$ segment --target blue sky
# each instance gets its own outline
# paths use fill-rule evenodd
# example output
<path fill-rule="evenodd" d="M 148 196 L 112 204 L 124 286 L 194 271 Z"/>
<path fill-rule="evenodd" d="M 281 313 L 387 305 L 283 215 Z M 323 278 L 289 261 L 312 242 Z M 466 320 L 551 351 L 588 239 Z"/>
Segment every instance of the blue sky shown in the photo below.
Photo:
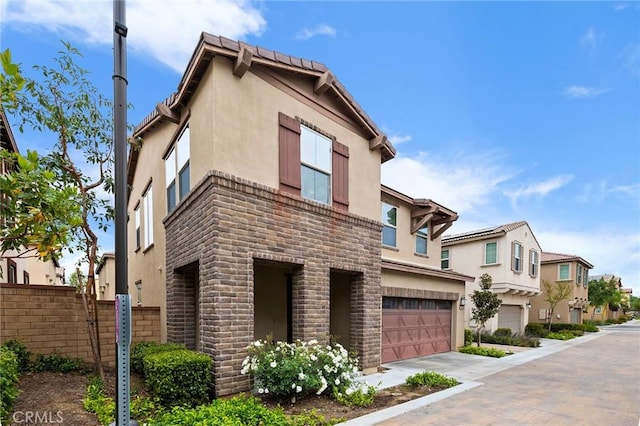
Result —
<path fill-rule="evenodd" d="M 449 232 L 455 233 L 522 220 L 527 220 L 544 251 L 579 255 L 595 266 L 592 274 L 614 273 L 640 296 L 640 2 L 263 2 L 128 0 L 127 4 L 129 101 L 135 106 L 128 118 L 135 125 L 175 89 L 202 30 L 326 64 L 373 119 L 394 142 L 399 155 L 383 166 L 383 182 L 414 197 L 430 198 L 460 213 L 460 218 Z M 110 97 L 112 93 L 112 1 L 74 1 L 0 0 L 0 48 L 9 48 L 28 74 L 31 65 L 48 63 L 61 47 L 60 38 L 70 42 L 84 53 L 83 66 L 91 71 L 96 85 Z M 19 148 L 46 150 L 52 139 L 27 133 L 17 135 Z M 104 249 L 112 249 L 112 237 L 103 237 Z"/>

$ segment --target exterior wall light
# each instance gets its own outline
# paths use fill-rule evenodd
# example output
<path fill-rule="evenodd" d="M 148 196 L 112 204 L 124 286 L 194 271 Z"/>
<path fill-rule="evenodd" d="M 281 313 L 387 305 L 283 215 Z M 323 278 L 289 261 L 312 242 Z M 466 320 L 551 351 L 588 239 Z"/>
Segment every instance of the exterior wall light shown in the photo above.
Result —
<path fill-rule="evenodd" d="M 464 308 L 466 304 L 466 298 L 465 296 L 461 296 L 459 302 L 459 308 L 460 310 L 464 309 Z"/>

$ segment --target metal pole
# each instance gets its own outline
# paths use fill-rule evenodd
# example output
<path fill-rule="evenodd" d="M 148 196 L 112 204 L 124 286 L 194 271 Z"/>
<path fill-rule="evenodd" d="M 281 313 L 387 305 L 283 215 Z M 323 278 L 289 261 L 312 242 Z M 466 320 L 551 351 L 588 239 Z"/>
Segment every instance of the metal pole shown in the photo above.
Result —
<path fill-rule="evenodd" d="M 114 140 L 115 162 L 115 249 L 116 271 L 116 364 L 117 368 L 116 383 L 116 425 L 121 426 L 130 426 L 130 393 L 129 348 L 131 335 L 130 330 L 130 298 L 128 294 L 127 275 L 127 136 L 127 117 L 126 40 L 127 32 L 125 10 L 125 0 L 113 0 L 114 37 L 113 41 L 114 57 L 114 73 L 113 77 L 114 87 Z"/>

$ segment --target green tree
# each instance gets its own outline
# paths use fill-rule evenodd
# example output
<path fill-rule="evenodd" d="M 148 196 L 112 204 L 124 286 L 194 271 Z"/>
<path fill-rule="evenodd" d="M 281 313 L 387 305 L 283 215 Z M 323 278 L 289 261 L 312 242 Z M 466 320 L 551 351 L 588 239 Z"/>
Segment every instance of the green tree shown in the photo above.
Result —
<path fill-rule="evenodd" d="M 87 266 L 87 280 L 82 293 L 94 360 L 99 373 L 103 376 L 100 354 L 96 302 L 95 270 L 98 257 L 98 237 L 95 228 L 106 231 L 113 217 L 113 211 L 106 193 L 113 193 L 112 162 L 112 136 L 111 103 L 101 95 L 88 77 L 88 71 L 80 67 L 76 61 L 81 57 L 80 53 L 68 43 L 62 42 L 64 47 L 54 59 L 54 66 L 33 66 L 34 70 L 40 73 L 40 80 L 24 78 L 24 90 L 15 93 L 15 102 L 3 102 L 3 107 L 20 117 L 19 129 L 22 133 L 25 127 L 54 136 L 56 140 L 53 148 L 48 155 L 40 157 L 39 168 L 42 172 L 51 173 L 60 188 L 70 188 L 74 193 L 73 201 L 77 204 L 79 211 L 78 219 L 70 222 L 67 240 L 69 244 L 66 248 L 72 253 L 76 251 L 83 253 Z M 8 197 L 8 203 L 17 202 L 16 198 Z"/>
<path fill-rule="evenodd" d="M 551 324 L 556 306 L 563 300 L 567 299 L 571 293 L 572 285 L 569 281 L 559 281 L 552 284 L 549 281 L 543 280 L 542 283 L 545 292 L 545 296 L 544 300 L 549 304 L 548 327 L 549 331 L 551 331 Z"/>
<path fill-rule="evenodd" d="M 484 273 L 480 278 L 480 290 L 475 290 L 470 296 L 473 303 L 471 318 L 477 322 L 477 346 L 479 347 L 481 343 L 481 333 L 484 328 L 487 321 L 492 318 L 498 313 L 501 302 L 497 295 L 490 290 L 492 283 L 492 279 L 491 275 Z"/>
<path fill-rule="evenodd" d="M 600 306 L 605 307 L 610 303 L 616 303 L 616 300 L 619 300 L 617 281 L 615 277 L 613 277 L 608 281 L 603 277 L 597 280 L 590 280 L 588 286 L 588 296 L 589 304 L 594 308 L 591 315 L 591 320 L 593 320 L 595 313 L 595 308 Z"/>
<path fill-rule="evenodd" d="M 640 312 L 640 297 L 635 296 L 631 295 L 630 300 L 630 310 L 632 311 L 636 311 Z"/>

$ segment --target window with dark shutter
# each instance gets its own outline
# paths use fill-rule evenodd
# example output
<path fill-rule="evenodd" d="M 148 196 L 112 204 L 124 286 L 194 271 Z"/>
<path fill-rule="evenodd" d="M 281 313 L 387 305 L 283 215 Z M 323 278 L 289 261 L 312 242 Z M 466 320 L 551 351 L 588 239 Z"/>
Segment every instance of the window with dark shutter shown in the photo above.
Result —
<path fill-rule="evenodd" d="M 343 210 L 348 210 L 349 200 L 349 166 L 348 162 L 349 158 L 349 151 L 348 147 L 334 140 L 333 143 L 333 153 L 332 157 L 333 165 L 333 175 L 332 190 L 334 207 Z"/>
<path fill-rule="evenodd" d="M 284 191 L 299 195 L 301 187 L 301 171 L 300 148 L 300 124 L 296 119 L 289 117 L 283 113 L 279 113 L 279 162 L 280 188 Z"/>

